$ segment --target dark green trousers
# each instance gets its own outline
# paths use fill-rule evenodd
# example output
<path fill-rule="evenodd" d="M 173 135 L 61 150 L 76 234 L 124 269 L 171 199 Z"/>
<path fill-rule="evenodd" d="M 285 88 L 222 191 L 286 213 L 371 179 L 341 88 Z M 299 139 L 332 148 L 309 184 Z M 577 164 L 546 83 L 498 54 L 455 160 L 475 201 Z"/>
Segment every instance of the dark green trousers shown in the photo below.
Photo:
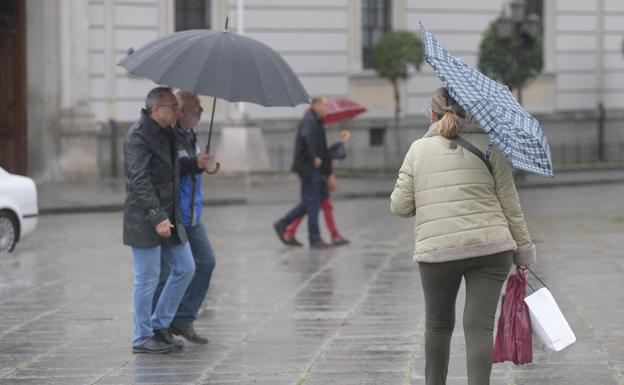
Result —
<path fill-rule="evenodd" d="M 466 345 L 468 385 L 489 385 L 492 366 L 493 334 L 495 314 L 502 286 L 508 275 L 511 266 L 513 253 L 509 251 L 497 254 L 454 261 L 437 263 L 419 263 L 419 267 L 424 294 L 426 311 L 425 350 L 426 368 L 425 366 L 426 385 L 445 385 L 448 371 L 451 338 L 455 323 L 455 305 L 462 278 L 466 281 L 466 299 L 463 318 L 463 323 Z"/>

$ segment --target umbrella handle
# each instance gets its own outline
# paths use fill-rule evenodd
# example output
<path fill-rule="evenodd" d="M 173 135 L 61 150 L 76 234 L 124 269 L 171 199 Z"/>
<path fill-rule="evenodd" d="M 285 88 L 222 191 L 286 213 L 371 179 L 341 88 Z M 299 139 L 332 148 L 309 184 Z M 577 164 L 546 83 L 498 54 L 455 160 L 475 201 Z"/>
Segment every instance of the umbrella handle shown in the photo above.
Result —
<path fill-rule="evenodd" d="M 216 162 L 215 168 L 212 170 L 204 170 L 205 173 L 211 175 L 217 174 L 220 169 L 220 163 L 218 162 Z M 205 148 L 205 151 L 207 154 L 210 153 L 210 146 L 208 143 Z M 213 107 L 214 109 L 214 106 Z"/>
<path fill-rule="evenodd" d="M 212 170 L 204 170 L 205 173 L 211 175 L 217 174 L 220 169 L 220 163 L 218 162 L 216 162 L 215 168 Z"/>

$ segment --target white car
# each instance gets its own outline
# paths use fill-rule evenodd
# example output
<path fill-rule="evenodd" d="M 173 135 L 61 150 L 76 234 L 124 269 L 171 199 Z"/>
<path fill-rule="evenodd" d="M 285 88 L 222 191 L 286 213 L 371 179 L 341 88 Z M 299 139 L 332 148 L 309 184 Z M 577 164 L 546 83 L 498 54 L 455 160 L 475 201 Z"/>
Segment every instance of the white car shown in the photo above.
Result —
<path fill-rule="evenodd" d="M 0 167 L 0 254 L 8 253 L 13 250 L 17 242 L 33 231 L 36 227 L 38 215 L 37 192 L 36 186 L 33 180 L 27 177 L 11 174 Z"/>

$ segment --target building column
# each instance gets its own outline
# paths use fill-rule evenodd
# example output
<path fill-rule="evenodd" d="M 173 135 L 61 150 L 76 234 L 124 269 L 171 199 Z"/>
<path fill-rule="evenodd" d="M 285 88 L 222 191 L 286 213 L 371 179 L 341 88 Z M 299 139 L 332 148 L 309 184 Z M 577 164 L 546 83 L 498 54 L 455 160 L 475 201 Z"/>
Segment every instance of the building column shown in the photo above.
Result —
<path fill-rule="evenodd" d="M 348 3 L 347 21 L 348 31 L 348 70 L 352 73 L 358 73 L 362 71 L 361 49 L 361 17 L 362 13 L 361 8 L 361 0 L 353 0 Z"/>
<path fill-rule="evenodd" d="M 28 153 L 29 175 L 38 181 L 50 181 L 59 179 L 58 158 L 59 119 L 60 93 L 60 66 L 59 59 L 60 41 L 59 12 L 56 3 L 44 0 L 28 0 L 26 4 L 27 14 L 27 87 Z"/>
<path fill-rule="evenodd" d="M 99 177 L 98 152 L 98 135 L 100 128 L 96 123 L 92 112 L 89 106 L 89 71 L 88 60 L 89 38 L 89 23 L 88 2 L 77 0 L 60 0 L 60 45 L 61 53 L 60 62 L 61 88 L 59 161 L 60 178 L 65 180 L 92 179 Z"/>
<path fill-rule="evenodd" d="M 224 113 L 224 125 L 221 129 L 220 137 L 215 150 L 217 160 L 221 163 L 221 172 L 225 174 L 246 174 L 251 172 L 266 171 L 270 170 L 270 163 L 262 129 L 255 125 L 250 124 L 245 111 L 244 103 L 222 103 L 226 107 Z M 219 2 L 213 6 L 214 16 L 212 20 L 215 29 L 223 28 L 226 16 L 236 5 L 236 16 L 229 19 L 228 30 L 240 34 L 244 34 L 244 16 L 245 4 L 243 0 L 234 0 L 233 2 L 228 0 Z"/>

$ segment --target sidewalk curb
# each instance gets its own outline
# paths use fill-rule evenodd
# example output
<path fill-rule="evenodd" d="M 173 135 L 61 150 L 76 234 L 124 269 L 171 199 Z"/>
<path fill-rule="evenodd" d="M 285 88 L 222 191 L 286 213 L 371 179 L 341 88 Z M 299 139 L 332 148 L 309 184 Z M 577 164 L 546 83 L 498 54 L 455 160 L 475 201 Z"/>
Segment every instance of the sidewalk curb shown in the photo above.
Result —
<path fill-rule="evenodd" d="M 101 205 L 95 205 L 91 206 L 87 205 L 79 206 L 53 207 L 40 207 L 39 211 L 39 215 L 68 214 L 102 213 L 111 212 L 119 212 L 124 210 L 123 202 L 119 204 Z M 248 204 L 247 199 L 241 198 L 234 199 L 218 199 L 204 200 L 202 203 L 204 207 L 221 206 L 244 205 Z"/>
<path fill-rule="evenodd" d="M 40 207 L 39 215 L 68 214 L 102 213 L 111 212 L 118 212 L 123 211 L 123 203 L 118 203 L 114 204 L 84 205 L 49 207 Z M 591 181 L 583 180 L 554 182 L 516 183 L 519 190 L 527 189 L 569 187 L 587 185 L 603 185 L 624 183 L 624 178 L 617 179 L 602 179 Z M 292 203 L 297 200 L 293 196 L 293 199 L 277 199 L 273 201 L 261 202 L 251 202 L 245 198 L 235 198 L 209 199 L 203 201 L 203 206 L 208 207 L 235 206 L 254 204 L 269 204 Z M 333 197 L 334 200 L 363 199 L 390 198 L 392 190 L 387 191 L 357 192 L 336 193 Z"/>
<path fill-rule="evenodd" d="M 567 187 L 573 186 L 590 185 L 613 184 L 624 183 L 624 178 L 618 179 L 600 179 L 592 181 L 583 180 L 571 181 L 565 181 L 549 183 L 548 182 L 522 183 L 517 183 L 518 190 L 519 189 L 548 188 Z"/>

